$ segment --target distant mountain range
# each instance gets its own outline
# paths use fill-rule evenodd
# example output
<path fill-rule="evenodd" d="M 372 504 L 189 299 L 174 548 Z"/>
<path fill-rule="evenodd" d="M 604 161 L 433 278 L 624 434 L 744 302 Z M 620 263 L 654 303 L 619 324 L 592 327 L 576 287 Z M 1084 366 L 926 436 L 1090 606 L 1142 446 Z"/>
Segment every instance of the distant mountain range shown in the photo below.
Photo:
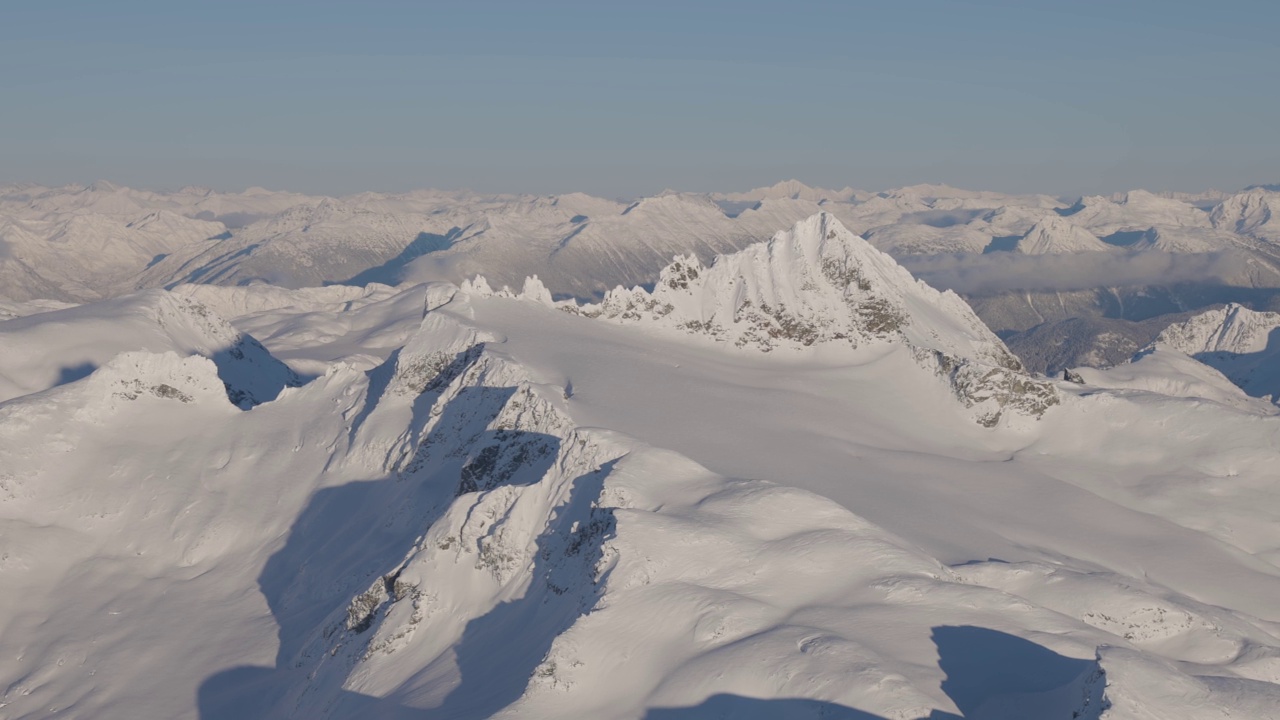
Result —
<path fill-rule="evenodd" d="M 292 288 L 339 284 L 396 283 L 404 279 L 460 281 L 482 272 L 495 286 L 515 285 L 534 273 L 555 296 L 594 300 L 615 287 L 650 286 L 675 255 L 691 255 L 706 263 L 716 254 L 739 250 L 820 211 L 828 214 L 896 258 L 942 258 L 967 279 L 1011 272 L 981 261 L 981 255 L 1027 255 L 1017 267 L 1020 286 L 995 290 L 957 286 L 988 326 L 1005 337 L 1075 318 L 1137 322 L 1234 301 L 1259 310 L 1280 309 L 1275 298 L 1280 284 L 1280 193 L 1272 186 L 1256 186 L 1239 193 L 1152 193 L 1138 190 L 1066 203 L 1046 195 L 1012 195 L 923 184 L 881 192 L 815 189 L 793 180 L 742 193 L 662 193 L 627 203 L 577 193 L 557 196 L 497 195 L 434 190 L 327 198 L 253 188 L 236 194 L 191 187 L 174 192 L 151 192 L 104 183 L 56 188 L 31 185 L 0 186 L 0 307 L 34 301 L 74 303 L 190 283 L 242 286 L 261 282 Z M 1145 268 L 1137 278 L 1123 273 L 1120 284 L 1062 288 L 1050 282 L 1086 252 L 1099 262 Z M 924 279 L 950 288 L 956 274 L 923 274 Z"/>

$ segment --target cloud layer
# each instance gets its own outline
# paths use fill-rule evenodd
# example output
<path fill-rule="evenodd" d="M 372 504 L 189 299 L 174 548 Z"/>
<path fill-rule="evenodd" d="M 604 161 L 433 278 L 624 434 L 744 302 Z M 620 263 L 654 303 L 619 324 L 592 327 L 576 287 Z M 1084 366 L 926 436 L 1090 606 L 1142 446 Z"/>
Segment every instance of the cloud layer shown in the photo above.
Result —
<path fill-rule="evenodd" d="M 1039 292 L 1087 290 L 1102 287 L 1127 287 L 1189 283 L 1229 283 L 1247 270 L 1243 258 L 1231 253 L 1181 254 L 1152 250 L 1121 252 L 1090 252 L 1044 255 L 1027 255 L 1011 252 L 980 254 L 953 254 L 900 257 L 899 262 L 917 277 L 935 287 L 970 295 L 985 295 L 1017 290 Z"/>

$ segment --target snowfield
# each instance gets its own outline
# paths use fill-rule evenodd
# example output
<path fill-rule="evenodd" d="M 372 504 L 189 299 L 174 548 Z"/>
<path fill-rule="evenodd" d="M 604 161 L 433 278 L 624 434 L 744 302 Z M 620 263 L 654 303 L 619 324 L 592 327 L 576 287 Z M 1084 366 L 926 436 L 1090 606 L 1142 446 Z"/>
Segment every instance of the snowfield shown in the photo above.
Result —
<path fill-rule="evenodd" d="M 1054 380 L 1029 372 L 959 295 L 927 286 L 843 224 L 840 213 L 814 210 L 762 243 L 726 233 L 703 249 L 737 251 L 709 261 L 686 247 L 650 287 L 614 288 L 591 303 L 554 298 L 545 278 L 290 288 L 182 283 L 75 306 L 17 298 L 0 306 L 0 718 L 572 718 L 687 720 L 698 718 L 840 718 L 846 720 L 1185 720 L 1280 717 L 1280 423 L 1266 362 L 1278 317 L 1233 306 L 1171 328 L 1131 363 Z M 1157 220 L 1175 228 L 1267 227 L 1254 199 L 1208 214 L 1176 199 L 1133 193 L 1120 199 L 1088 198 L 1060 220 L 1046 200 L 1025 199 L 1017 242 L 1024 253 L 1096 252 L 1099 237 Z M 845 203 L 863 214 L 985 210 L 989 196 L 926 186 L 882 198 L 780 185 L 762 198 L 720 196 L 718 203 Z M 156 262 L 248 274 L 253 265 L 203 259 L 198 247 Z M 191 189 L 185 202 L 214 218 L 233 212 Z M 54 214 L 74 211 L 26 189 L 25 202 Z M 334 205 L 289 221 L 327 223 L 346 210 Z M 624 265 L 673 248 L 630 246 Z M 262 242 L 287 247 L 302 231 L 292 225 Z M 280 212 L 259 192 L 234 207 Z M 618 216 L 650 212 L 673 199 L 654 198 Z M 583 195 L 567 203 L 576 216 L 599 204 Z"/>

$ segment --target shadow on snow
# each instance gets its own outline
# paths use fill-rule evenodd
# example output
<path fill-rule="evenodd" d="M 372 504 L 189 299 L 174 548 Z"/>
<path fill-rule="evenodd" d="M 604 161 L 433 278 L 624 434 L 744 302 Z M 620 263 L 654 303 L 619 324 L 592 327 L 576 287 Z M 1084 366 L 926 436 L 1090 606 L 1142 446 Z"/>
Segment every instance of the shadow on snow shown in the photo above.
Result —
<path fill-rule="evenodd" d="M 346 612 L 353 599 L 380 581 L 390 586 L 422 538 L 459 495 L 509 485 L 531 485 L 543 479 L 559 456 L 560 439 L 540 433 L 487 429 L 517 388 L 467 387 L 441 409 L 439 419 L 400 471 L 382 479 L 354 482 L 317 491 L 293 524 L 284 545 L 268 559 L 257 582 L 277 625 L 279 646 L 274 667 L 240 666 L 205 679 L 197 698 L 201 720 L 292 717 L 318 699 L 324 706 L 323 716 L 337 718 L 486 717 L 518 699 L 555 639 L 594 604 L 594 585 L 582 573 L 594 568 L 613 529 L 612 513 L 594 507 L 613 462 L 573 480 L 567 500 L 554 509 L 551 521 L 535 541 L 533 580 L 523 597 L 501 603 L 468 624 L 454 649 L 457 681 L 437 708 L 408 707 L 401 696 L 379 698 L 339 689 L 355 665 L 334 665 L 369 645 L 390 604 L 380 606 L 353 626 Z M 412 427 L 424 428 L 443 384 L 431 383 L 413 405 Z M 390 379 L 381 377 L 389 368 L 371 370 L 370 403 L 382 398 Z M 457 372 L 479 353 L 465 352 L 441 375 Z"/>
<path fill-rule="evenodd" d="M 381 479 L 354 482 L 317 492 L 292 525 L 285 544 L 268 559 L 257 582 L 277 625 L 279 646 L 274 667 L 240 666 L 213 675 L 200 686 L 197 698 L 201 720 L 239 720 L 307 715 L 334 718 L 487 718 L 518 700 L 535 674 L 554 675 L 554 664 L 542 664 L 555 639 L 595 606 L 599 586 L 592 575 L 615 528 L 611 510 L 596 507 L 613 461 L 578 477 L 535 540 L 530 584 L 522 597 L 502 602 L 468 623 L 453 649 L 454 671 L 441 701 L 439 686 L 403 687 L 386 699 L 340 689 L 356 664 L 350 658 L 366 650 L 385 617 L 389 603 L 374 608 L 356 623 L 347 615 L 352 599 L 380 582 L 390 587 L 426 533 L 459 495 L 509 485 L 535 485 L 549 473 L 561 451 L 559 438 L 542 433 L 488 429 L 517 388 L 467 387 L 442 408 L 435 424 L 400 471 Z M 946 679 L 940 685 L 962 715 L 935 710 L 926 720 L 1013 720 L 1031 709 L 1043 720 L 1097 718 L 1101 703 L 1100 670 L 1094 661 L 1068 658 L 1010 634 L 973 626 L 937 626 L 932 635 Z M 719 693 L 692 707 L 650 709 L 644 720 L 815 718 L 842 720 L 884 720 L 875 715 L 831 702 L 796 698 L 766 700 Z M 432 382 L 414 402 L 411 427 L 424 428 L 444 383 Z M 390 381 L 390 365 L 370 371 L 369 403 L 381 400 Z M 440 377 L 454 378 L 479 354 L 470 350 L 459 355 Z M 1097 689 L 1086 714 L 1075 715 L 1090 688 Z"/>

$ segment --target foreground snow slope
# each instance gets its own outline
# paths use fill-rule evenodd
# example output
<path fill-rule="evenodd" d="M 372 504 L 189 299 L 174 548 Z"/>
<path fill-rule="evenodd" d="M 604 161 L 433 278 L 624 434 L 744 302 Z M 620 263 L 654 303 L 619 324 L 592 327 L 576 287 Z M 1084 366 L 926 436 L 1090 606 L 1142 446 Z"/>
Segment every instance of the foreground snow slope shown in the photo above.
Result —
<path fill-rule="evenodd" d="M 66 353 L 60 322 L 124 339 L 89 375 L 52 384 L 22 369 L 16 396 L 0 404 L 0 654 L 0 698 L 6 717 L 595 718 L 1165 718 L 1263 717 L 1280 702 L 1280 491 L 1274 483 L 1280 419 L 1257 409 L 1130 388 L 1039 381 L 1060 401 L 1037 414 L 1007 413 L 985 428 L 949 382 L 918 361 L 921 346 L 979 366 L 1004 347 L 941 294 L 928 295 L 821 217 L 760 248 L 701 269 L 694 298 L 726 300 L 720 280 L 762 292 L 804 282 L 802 259 L 840 251 L 866 269 L 871 290 L 828 283 L 797 319 L 851 322 L 866 291 L 910 312 L 899 335 L 778 341 L 768 351 L 647 317 L 620 323 L 561 309 L 533 282 L 522 296 L 445 285 L 287 293 L 271 287 L 191 289 L 209 314 L 223 313 L 311 380 L 242 411 L 232 404 L 215 360 L 166 314 L 163 335 L 145 309 L 192 302 L 162 293 L 0 322 L 26 344 Z"/>

